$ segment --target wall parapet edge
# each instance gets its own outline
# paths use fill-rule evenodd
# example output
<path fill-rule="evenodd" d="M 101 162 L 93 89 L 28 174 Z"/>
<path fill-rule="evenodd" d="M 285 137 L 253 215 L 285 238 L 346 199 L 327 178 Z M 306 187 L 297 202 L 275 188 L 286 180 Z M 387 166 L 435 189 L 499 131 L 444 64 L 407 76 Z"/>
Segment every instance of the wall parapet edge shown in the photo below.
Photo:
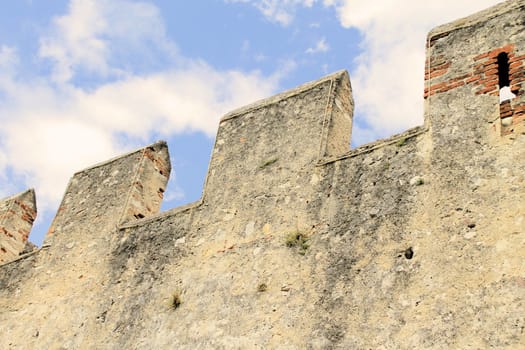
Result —
<path fill-rule="evenodd" d="M 410 139 L 426 133 L 430 129 L 426 126 L 417 126 L 403 132 L 396 134 L 390 137 L 371 142 L 360 146 L 347 152 L 347 153 L 338 156 L 332 157 L 326 157 L 319 160 L 316 166 L 322 166 L 336 162 L 342 160 L 355 157 L 365 153 L 373 152 L 374 150 L 394 144 L 398 143 L 398 142 Z"/>
<path fill-rule="evenodd" d="M 159 140 L 154 142 L 153 142 L 149 145 L 144 146 L 136 148 L 132 150 L 115 156 L 111 158 L 106 160 L 87 167 L 77 171 L 72 175 L 74 176 L 78 174 L 104 166 L 105 166 L 135 153 L 142 151 L 147 148 L 153 145 L 162 145 L 167 146 L 167 142 L 164 140 Z"/>
<path fill-rule="evenodd" d="M 134 221 L 121 224 L 117 227 L 118 230 L 122 230 L 137 227 L 142 226 L 161 219 L 172 217 L 184 212 L 199 208 L 203 203 L 202 196 L 201 199 L 196 201 L 173 208 L 167 210 L 151 216 L 142 219 L 138 219 Z"/>
<path fill-rule="evenodd" d="M 0 264 L 0 268 L 17 262 L 38 254 L 39 253 L 43 250 L 48 249 L 53 245 L 50 244 L 43 244 L 42 246 L 27 253 L 21 255 L 14 259 L 4 263 Z"/>
<path fill-rule="evenodd" d="M 504 1 L 496 5 L 467 16 L 436 27 L 429 32 L 427 36 L 428 41 L 430 42 L 448 34 L 449 33 L 456 30 L 469 27 L 494 18 L 520 7 L 525 7 L 525 0 L 512 0 L 510 1 Z"/>
<path fill-rule="evenodd" d="M 221 123 L 241 116 L 253 111 L 272 105 L 300 94 L 309 90 L 328 81 L 332 81 L 340 79 L 346 74 L 348 74 L 346 70 L 343 69 L 335 72 L 316 80 L 309 82 L 275 95 L 260 100 L 229 112 L 222 117 L 220 121 Z"/>

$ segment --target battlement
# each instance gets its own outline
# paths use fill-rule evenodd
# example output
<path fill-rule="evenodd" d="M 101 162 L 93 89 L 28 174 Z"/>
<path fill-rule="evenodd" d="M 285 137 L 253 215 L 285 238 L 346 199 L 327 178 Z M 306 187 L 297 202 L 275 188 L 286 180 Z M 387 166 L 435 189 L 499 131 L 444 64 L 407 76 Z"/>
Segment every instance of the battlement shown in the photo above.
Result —
<path fill-rule="evenodd" d="M 167 144 L 161 141 L 73 174 L 42 249 L 20 256 L 36 213 L 33 190 L 0 201 L 0 247 L 4 247 L 0 268 L 1 348 L 160 348 L 287 348 L 291 349 L 434 348 L 517 348 L 525 344 L 524 294 L 525 186 L 525 131 L 523 127 L 525 24 L 525 0 L 515 0 L 433 30 L 428 36 L 424 125 L 354 149 L 349 149 L 354 104 L 349 76 L 344 70 L 229 113 L 221 119 L 201 199 L 193 204 L 158 213 L 171 168 Z M 506 84 L 515 97 L 500 103 L 500 88 Z"/>
<path fill-rule="evenodd" d="M 35 192 L 31 189 L 0 201 L 0 264 L 10 261 L 16 258 L 26 250 L 26 246 L 29 234 L 36 216 L 37 211 L 35 197 Z"/>
<path fill-rule="evenodd" d="M 451 98 L 472 101 L 468 104 L 484 104 L 488 122 L 492 123 L 493 133 L 503 136 L 522 133 L 525 129 L 525 51 L 521 43 L 523 28 L 522 18 L 525 7 L 525 1 L 519 1 L 506 1 L 494 7 L 473 15 L 436 28 L 428 34 L 427 45 L 427 56 L 425 74 L 425 87 L 426 113 L 432 120 L 433 116 L 430 106 L 439 113 L 443 113 L 442 103 L 447 104 Z"/>

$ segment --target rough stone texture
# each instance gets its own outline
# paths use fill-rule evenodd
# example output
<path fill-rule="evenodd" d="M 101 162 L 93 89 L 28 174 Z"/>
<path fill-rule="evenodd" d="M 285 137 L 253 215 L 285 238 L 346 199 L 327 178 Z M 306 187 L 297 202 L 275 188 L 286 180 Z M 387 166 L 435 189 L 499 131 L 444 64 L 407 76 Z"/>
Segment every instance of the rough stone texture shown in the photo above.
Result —
<path fill-rule="evenodd" d="M 169 174 L 169 167 L 162 167 L 158 164 L 169 164 L 166 144 L 161 142 L 77 173 L 72 178 L 41 250 L 25 259 L 13 262 L 0 268 L 0 295 L 1 305 L 0 321 L 2 332 L 0 339 L 0 348 L 41 349 L 82 348 L 103 348 L 107 346 L 93 347 L 89 345 L 99 340 L 98 336 L 103 334 L 99 316 L 111 299 L 105 299 L 103 291 L 111 285 L 111 247 L 120 239 L 116 233 L 117 223 L 126 221 L 130 215 L 158 211 L 159 207 L 150 196 L 158 196 L 159 187 L 164 190 Z M 151 191 L 140 198 L 139 189 L 147 189 Z M 140 181 L 148 181 L 142 186 Z"/>
<path fill-rule="evenodd" d="M 92 349 L 457 349 L 517 349 L 525 347 L 525 136 L 518 121 L 503 133 L 500 100 L 486 82 L 466 82 L 466 75 L 477 75 L 479 60 L 503 49 L 519 58 L 525 47 L 525 1 L 507 1 L 485 13 L 439 28 L 429 34 L 428 62 L 436 66 L 427 70 L 425 126 L 346 152 L 353 104 L 348 74 L 340 72 L 226 115 L 221 121 L 201 201 L 155 215 L 170 166 L 166 146 L 162 142 L 74 175 L 44 247 L 35 253 L 0 267 L 0 349 Z M 512 84 L 517 96 L 509 104 L 516 107 L 524 100 L 521 82 L 516 77 Z M 484 68 L 485 80 L 495 78 Z M 444 82 L 447 89 L 431 89 Z"/>
<path fill-rule="evenodd" d="M 36 217 L 36 209 L 35 194 L 33 190 L 29 190 L 1 201 L 0 202 L 0 264 L 16 259 L 19 255 L 24 253 L 26 249 L 27 240 L 34 221 Z"/>

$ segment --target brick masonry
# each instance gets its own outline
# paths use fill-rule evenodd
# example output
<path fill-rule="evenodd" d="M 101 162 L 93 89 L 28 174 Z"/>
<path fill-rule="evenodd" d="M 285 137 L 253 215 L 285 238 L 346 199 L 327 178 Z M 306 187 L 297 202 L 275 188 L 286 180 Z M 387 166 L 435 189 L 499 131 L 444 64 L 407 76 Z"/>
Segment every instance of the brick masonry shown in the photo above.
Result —
<path fill-rule="evenodd" d="M 514 44 L 509 44 L 484 52 L 468 59 L 470 63 L 469 71 L 458 74 L 450 71 L 453 62 L 443 54 L 433 55 L 426 59 L 424 98 L 443 93 L 468 85 L 476 95 L 482 95 L 499 96 L 500 91 L 499 80 L 499 70 L 497 58 L 502 53 L 507 54 L 509 66 L 510 91 L 516 95 L 515 99 L 504 101 L 500 104 L 501 136 L 513 134 L 518 126 L 520 131 L 525 120 L 525 99 L 522 98 L 525 92 L 525 54 L 516 54 L 516 48 Z M 430 47 L 436 43 L 437 39 L 430 38 Z M 439 39 L 447 35 L 437 35 Z"/>

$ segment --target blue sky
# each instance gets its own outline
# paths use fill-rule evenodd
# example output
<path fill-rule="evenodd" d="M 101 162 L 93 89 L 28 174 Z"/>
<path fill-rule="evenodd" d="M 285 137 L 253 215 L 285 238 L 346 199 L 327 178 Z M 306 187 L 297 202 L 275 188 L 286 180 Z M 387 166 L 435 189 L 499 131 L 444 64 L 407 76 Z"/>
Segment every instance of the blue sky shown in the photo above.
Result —
<path fill-rule="evenodd" d="M 195 0 L 141 0 L 21 0 L 3 2 L 0 17 L 0 198 L 32 187 L 36 189 L 39 214 L 30 239 L 37 244 L 41 243 L 72 173 L 90 165 L 161 139 L 169 141 L 173 170 L 163 208 L 171 208 L 199 199 L 219 118 L 228 111 L 341 69 L 350 71 L 356 105 L 353 136 L 353 146 L 384 137 L 422 123 L 423 64 L 426 33 L 434 26 L 469 14 L 500 2 L 493 0 L 423 2 L 411 0 Z"/>

